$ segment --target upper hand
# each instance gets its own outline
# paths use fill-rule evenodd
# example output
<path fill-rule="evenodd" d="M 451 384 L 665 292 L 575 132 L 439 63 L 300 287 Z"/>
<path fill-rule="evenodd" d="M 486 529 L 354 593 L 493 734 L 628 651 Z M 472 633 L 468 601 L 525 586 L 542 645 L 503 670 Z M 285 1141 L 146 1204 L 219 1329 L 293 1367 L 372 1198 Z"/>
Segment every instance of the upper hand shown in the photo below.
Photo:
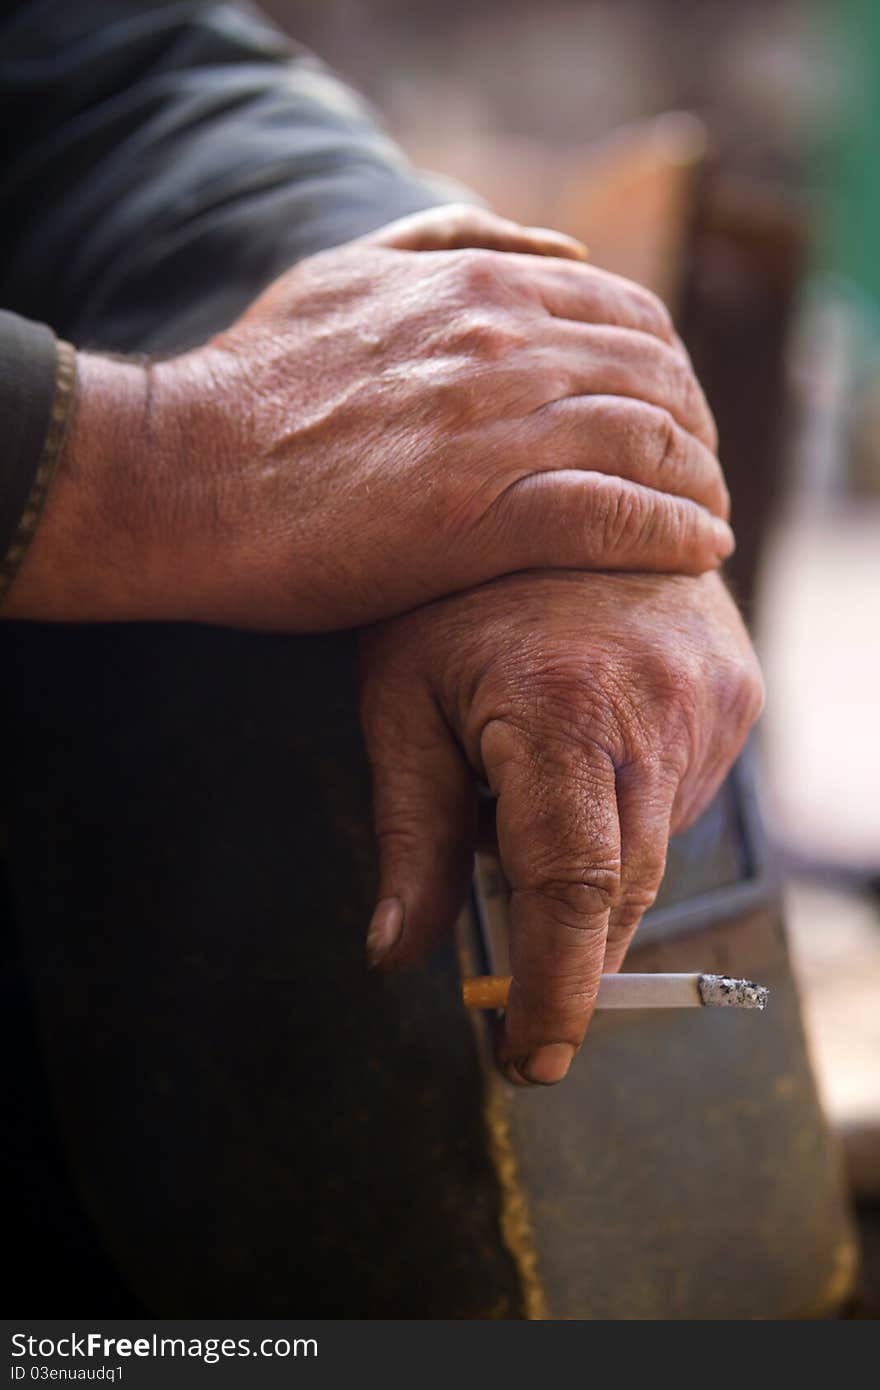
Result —
<path fill-rule="evenodd" d="M 694 819 L 709 802 L 741 748 L 763 700 L 759 669 L 739 615 L 720 578 L 545 573 L 510 577 L 384 624 L 364 635 L 362 720 L 374 777 L 376 825 L 381 857 L 380 901 L 371 930 L 372 955 L 392 963 L 409 963 L 424 953 L 457 916 L 471 871 L 476 831 L 475 778 L 483 778 L 497 798 L 497 836 L 502 865 L 511 888 L 512 985 L 499 1056 L 512 1080 L 559 1081 L 584 1035 L 602 971 L 618 969 L 640 917 L 653 901 L 663 875 L 668 837 Z"/>
<path fill-rule="evenodd" d="M 273 284 L 234 327 L 192 356 L 159 369 L 157 394 L 179 392 L 181 431 L 188 420 L 215 441 L 221 463 L 216 522 L 205 538 L 217 548 L 202 615 L 220 621 L 306 630 L 362 624 L 509 572 L 543 566 L 699 572 L 717 565 L 732 549 L 726 490 L 716 458 L 714 424 L 684 351 L 659 300 L 632 284 L 563 257 L 522 253 L 566 250 L 564 241 L 469 211 L 456 231 L 433 215 L 407 220 L 376 238 L 313 257 Z M 470 237 L 505 249 L 409 251 L 421 226 L 423 247 Z M 192 412 L 202 391 L 210 405 Z"/>
<path fill-rule="evenodd" d="M 275 281 L 232 328 L 201 349 L 147 368 L 80 353 L 78 399 L 67 445 L 37 534 L 6 606 L 10 615 L 58 618 L 182 618 L 256 627 L 307 630 L 364 623 L 512 571 L 544 566 L 698 572 L 716 566 L 732 547 L 727 494 L 716 457 L 714 422 L 661 302 L 632 283 L 577 262 L 583 248 L 560 234 L 517 226 L 477 209 L 444 208 L 403 220 L 362 241 L 312 257 Z"/>

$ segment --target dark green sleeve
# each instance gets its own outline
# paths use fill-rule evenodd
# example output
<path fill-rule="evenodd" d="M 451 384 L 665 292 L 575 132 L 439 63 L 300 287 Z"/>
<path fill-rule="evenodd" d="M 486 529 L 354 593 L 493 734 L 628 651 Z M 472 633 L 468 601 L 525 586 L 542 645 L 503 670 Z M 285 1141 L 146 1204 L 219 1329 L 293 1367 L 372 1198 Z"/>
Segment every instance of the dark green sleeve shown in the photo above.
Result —
<path fill-rule="evenodd" d="M 63 440 L 74 384 L 74 353 L 68 344 L 59 342 L 49 328 L 0 310 L 0 424 L 4 443 L 0 455 L 0 602 L 16 572 L 35 529 Z"/>
<path fill-rule="evenodd" d="M 29 0 L 5 9 L 0 25 L 0 117 L 18 137 L 15 156 L 0 176 L 0 304 L 47 323 L 78 344 L 125 350 L 165 350 L 191 345 L 232 320 L 257 290 L 302 256 L 350 239 L 403 214 L 463 196 L 413 171 L 361 102 L 307 52 L 291 44 L 259 17 L 228 4 L 125 0 Z"/>

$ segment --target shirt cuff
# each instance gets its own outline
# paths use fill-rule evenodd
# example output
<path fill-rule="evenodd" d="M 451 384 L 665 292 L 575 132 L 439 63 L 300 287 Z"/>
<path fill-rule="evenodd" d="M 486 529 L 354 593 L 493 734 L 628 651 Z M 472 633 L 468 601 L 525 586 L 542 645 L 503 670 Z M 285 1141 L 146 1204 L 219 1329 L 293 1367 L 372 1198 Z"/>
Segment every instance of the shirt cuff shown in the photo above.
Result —
<path fill-rule="evenodd" d="M 0 422 L 7 442 L 0 465 L 0 602 L 13 581 L 36 529 L 66 435 L 74 393 L 76 373 L 76 352 L 70 344 L 56 338 L 49 327 L 0 310 Z"/>

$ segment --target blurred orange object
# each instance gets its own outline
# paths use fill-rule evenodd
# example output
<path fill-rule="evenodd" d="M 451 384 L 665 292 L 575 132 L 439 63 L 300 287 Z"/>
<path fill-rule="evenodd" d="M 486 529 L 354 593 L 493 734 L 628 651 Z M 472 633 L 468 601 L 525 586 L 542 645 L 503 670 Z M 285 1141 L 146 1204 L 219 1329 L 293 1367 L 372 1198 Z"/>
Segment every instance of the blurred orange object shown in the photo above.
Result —
<path fill-rule="evenodd" d="M 411 144 L 408 152 L 417 162 L 456 177 L 485 197 L 499 212 L 528 224 L 552 225 L 587 242 L 592 262 L 649 286 L 674 309 L 680 296 L 694 182 L 708 151 L 706 126 L 696 117 L 686 112 L 670 112 L 649 120 L 630 123 L 581 150 L 558 150 L 533 140 L 493 136 Z"/>

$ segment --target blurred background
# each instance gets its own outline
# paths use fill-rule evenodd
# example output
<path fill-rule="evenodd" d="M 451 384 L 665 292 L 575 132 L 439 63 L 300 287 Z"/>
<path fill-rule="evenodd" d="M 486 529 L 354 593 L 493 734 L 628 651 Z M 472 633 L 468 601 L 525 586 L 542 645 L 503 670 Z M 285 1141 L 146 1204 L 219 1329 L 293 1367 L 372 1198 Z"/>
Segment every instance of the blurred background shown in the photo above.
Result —
<path fill-rule="evenodd" d="M 739 541 L 731 577 L 761 646 L 769 701 L 760 737 L 764 816 L 786 875 L 788 920 L 814 1063 L 859 1212 L 864 1255 L 858 1310 L 867 1317 L 880 1312 L 880 759 L 880 356 L 880 7 L 866 0 L 811 4 L 791 0 L 435 0 L 272 0 L 262 8 L 368 95 L 414 161 L 465 183 L 508 216 L 563 228 L 588 242 L 594 262 L 651 284 L 671 305 L 717 414 Z"/>

